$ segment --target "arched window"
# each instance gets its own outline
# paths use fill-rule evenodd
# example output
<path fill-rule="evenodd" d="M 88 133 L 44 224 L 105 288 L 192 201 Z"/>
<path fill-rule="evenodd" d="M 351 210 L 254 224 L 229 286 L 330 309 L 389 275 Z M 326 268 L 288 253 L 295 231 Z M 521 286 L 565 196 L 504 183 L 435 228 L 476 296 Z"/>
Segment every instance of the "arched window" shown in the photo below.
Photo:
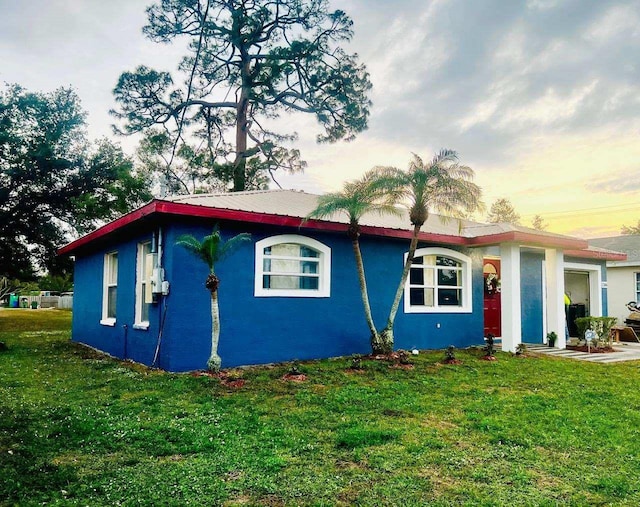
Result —
<path fill-rule="evenodd" d="M 416 251 L 404 292 L 404 308 L 406 313 L 470 313 L 472 309 L 472 263 L 469 257 L 456 251 L 442 248 L 423 248 Z"/>
<path fill-rule="evenodd" d="M 280 235 L 263 239 L 256 243 L 255 296 L 306 297 L 330 297 L 330 281 L 331 249 L 318 241 L 307 237 L 296 235 Z"/>

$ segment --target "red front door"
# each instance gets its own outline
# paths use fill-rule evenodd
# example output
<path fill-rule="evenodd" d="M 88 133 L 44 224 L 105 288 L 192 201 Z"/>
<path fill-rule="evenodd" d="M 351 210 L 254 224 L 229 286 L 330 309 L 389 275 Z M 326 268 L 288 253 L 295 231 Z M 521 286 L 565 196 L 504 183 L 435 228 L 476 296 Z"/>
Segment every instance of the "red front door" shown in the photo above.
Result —
<path fill-rule="evenodd" d="M 501 337 L 501 304 L 500 281 L 500 260 L 494 259 L 484 259 L 483 264 L 484 288 L 484 335 L 486 336 L 490 333 L 497 337 Z"/>

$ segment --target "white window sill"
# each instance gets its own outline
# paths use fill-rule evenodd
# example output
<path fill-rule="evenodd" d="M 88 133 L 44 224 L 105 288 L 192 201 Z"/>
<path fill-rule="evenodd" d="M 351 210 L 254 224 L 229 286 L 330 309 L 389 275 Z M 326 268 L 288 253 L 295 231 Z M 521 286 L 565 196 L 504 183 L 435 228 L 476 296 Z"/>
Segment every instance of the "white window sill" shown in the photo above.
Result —
<path fill-rule="evenodd" d="M 444 314 L 453 313 L 457 314 L 468 313 L 472 313 L 472 309 L 465 307 L 423 307 L 413 306 L 405 309 L 405 313 L 420 313 L 437 314 L 441 313 Z"/>
<path fill-rule="evenodd" d="M 104 319 L 100 320 L 100 324 L 106 326 L 114 327 L 116 323 L 116 319 L 114 318 L 106 318 L 108 319 Z"/>
<path fill-rule="evenodd" d="M 307 298 L 329 298 L 330 294 L 325 291 L 297 290 L 264 289 L 259 290 L 254 290 L 254 297 L 284 297 Z"/>
<path fill-rule="evenodd" d="M 144 331 L 148 330 L 149 326 L 149 322 L 143 322 L 139 323 L 135 323 L 133 326 L 133 329 L 140 330 L 144 330 Z"/>

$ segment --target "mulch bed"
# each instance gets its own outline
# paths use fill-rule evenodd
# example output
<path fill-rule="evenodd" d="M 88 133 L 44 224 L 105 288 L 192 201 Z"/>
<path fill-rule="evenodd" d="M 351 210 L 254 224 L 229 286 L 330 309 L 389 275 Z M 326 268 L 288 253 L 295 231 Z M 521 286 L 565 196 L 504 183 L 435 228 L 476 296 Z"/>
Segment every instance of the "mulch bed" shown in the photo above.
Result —
<path fill-rule="evenodd" d="M 590 351 L 586 345 L 576 346 L 571 346 L 567 345 L 566 348 L 567 350 L 571 350 L 583 352 L 588 353 L 611 353 L 616 351 L 611 346 L 602 347 L 590 347 Z"/>
<path fill-rule="evenodd" d="M 303 382 L 307 380 L 307 376 L 304 374 L 295 374 L 287 373 L 281 377 L 282 380 L 286 381 L 295 382 L 299 382 L 297 383 Z"/>
<path fill-rule="evenodd" d="M 217 373 L 215 373 L 208 371 L 200 371 L 192 372 L 191 375 L 195 377 L 206 377 L 215 378 L 219 379 L 221 385 L 232 388 L 237 389 L 241 388 L 246 384 L 246 380 L 238 377 L 237 375 L 224 370 Z"/>
<path fill-rule="evenodd" d="M 497 358 L 494 356 L 486 356 L 486 355 L 480 358 L 481 359 L 487 361 L 497 361 Z"/>
<path fill-rule="evenodd" d="M 462 363 L 462 361 L 458 359 L 446 359 L 442 361 L 442 364 L 457 365 L 463 364 Z"/>

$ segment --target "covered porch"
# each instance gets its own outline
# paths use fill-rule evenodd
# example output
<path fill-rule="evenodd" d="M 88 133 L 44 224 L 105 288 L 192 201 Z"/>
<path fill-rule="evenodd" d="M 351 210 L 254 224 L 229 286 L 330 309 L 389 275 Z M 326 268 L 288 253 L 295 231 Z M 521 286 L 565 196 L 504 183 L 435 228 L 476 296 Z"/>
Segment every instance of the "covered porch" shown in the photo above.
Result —
<path fill-rule="evenodd" d="M 515 352 L 520 342 L 539 346 L 547 344 L 547 335 L 553 332 L 556 336 L 555 349 L 565 349 L 567 344 L 567 326 L 565 293 L 571 292 L 577 302 L 576 306 L 585 309 L 583 313 L 592 316 L 602 316 L 606 303 L 606 260 L 616 253 L 587 248 L 578 248 L 577 243 L 585 243 L 580 240 L 554 235 L 536 236 L 535 241 L 508 241 L 486 248 L 483 259 L 485 336 L 490 332 L 498 338 L 504 351 Z"/>

